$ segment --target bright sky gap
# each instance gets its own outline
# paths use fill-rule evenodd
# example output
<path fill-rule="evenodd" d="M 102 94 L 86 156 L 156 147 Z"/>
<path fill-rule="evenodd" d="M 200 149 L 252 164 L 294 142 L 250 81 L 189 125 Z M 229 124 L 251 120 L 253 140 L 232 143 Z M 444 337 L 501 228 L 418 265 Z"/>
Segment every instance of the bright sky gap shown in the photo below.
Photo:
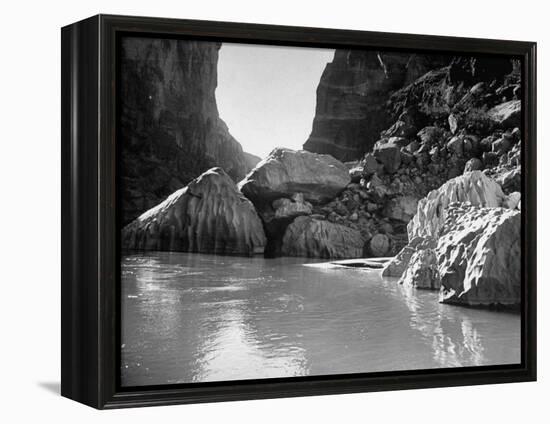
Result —
<path fill-rule="evenodd" d="M 264 158 L 274 147 L 286 147 L 300 150 L 310 134 L 315 111 L 317 86 L 326 64 L 332 61 L 335 50 L 297 47 L 254 45 L 230 43 L 223 43 L 219 54 L 218 69 L 218 86 L 216 92 L 217 104 L 221 118 L 226 122 L 232 135 L 239 141 L 245 151 Z"/>

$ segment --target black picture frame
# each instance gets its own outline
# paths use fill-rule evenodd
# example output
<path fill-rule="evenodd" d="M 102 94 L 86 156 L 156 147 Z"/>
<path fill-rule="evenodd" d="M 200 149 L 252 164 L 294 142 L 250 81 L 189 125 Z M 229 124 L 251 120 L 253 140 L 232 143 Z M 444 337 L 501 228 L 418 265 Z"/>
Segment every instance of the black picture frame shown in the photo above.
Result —
<path fill-rule="evenodd" d="M 99 409 L 142 406 L 345 393 L 532 381 L 536 378 L 536 42 L 525 42 L 295 27 L 171 19 L 102 15 L 98 15 L 65 27 L 61 30 L 62 58 L 61 126 L 62 164 L 62 265 L 62 324 L 61 395 Z M 117 39 L 128 32 L 150 36 L 190 37 L 207 40 L 298 46 L 341 48 L 369 47 L 430 52 L 485 54 L 504 54 L 518 57 L 522 64 L 522 210 L 522 328 L 521 365 L 511 365 L 345 375 L 320 376 L 162 386 L 148 386 L 137 389 L 121 389 L 119 383 L 119 294 L 117 280 L 119 272 L 117 225 L 117 103 Z"/>

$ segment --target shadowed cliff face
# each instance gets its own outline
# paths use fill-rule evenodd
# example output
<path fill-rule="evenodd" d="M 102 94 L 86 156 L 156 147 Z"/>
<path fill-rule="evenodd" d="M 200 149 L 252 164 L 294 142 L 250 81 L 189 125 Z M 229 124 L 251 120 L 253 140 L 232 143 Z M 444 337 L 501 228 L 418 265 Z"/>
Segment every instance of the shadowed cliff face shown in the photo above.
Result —
<path fill-rule="evenodd" d="M 359 159 L 365 152 L 370 151 L 384 129 L 391 125 L 391 118 L 385 110 L 385 104 L 393 91 L 407 85 L 430 70 L 448 64 L 449 59 L 438 56 L 420 55 L 405 53 L 381 53 L 374 51 L 337 50 L 333 61 L 327 65 L 318 86 L 316 112 L 311 135 L 304 145 L 304 149 L 318 153 L 328 153 L 343 161 Z"/>
<path fill-rule="evenodd" d="M 160 201 L 169 194 L 180 188 L 212 166 L 220 166 L 237 182 L 252 168 L 239 143 L 231 136 L 226 125 L 219 117 L 215 97 L 217 82 L 217 66 L 220 43 L 128 37 L 122 43 L 121 78 L 121 124 L 123 208 L 123 224 L 128 222 Z"/>

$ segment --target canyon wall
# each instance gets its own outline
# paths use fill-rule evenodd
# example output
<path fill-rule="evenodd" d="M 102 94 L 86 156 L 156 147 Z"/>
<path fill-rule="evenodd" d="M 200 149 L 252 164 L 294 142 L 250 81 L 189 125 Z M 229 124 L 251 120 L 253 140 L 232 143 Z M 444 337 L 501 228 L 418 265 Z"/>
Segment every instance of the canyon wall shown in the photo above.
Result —
<path fill-rule="evenodd" d="M 215 98 L 218 54 L 222 43 L 129 37 L 122 40 L 120 91 L 120 151 L 122 158 L 121 176 L 122 198 L 122 223 L 127 223 L 159 202 L 169 194 L 181 188 L 194 178 L 213 166 L 222 167 L 234 181 L 240 180 L 253 166 L 253 157 L 245 155 L 240 144 L 231 136 L 225 123 L 220 119 Z"/>
<path fill-rule="evenodd" d="M 365 152 L 369 152 L 379 138 L 380 132 L 391 124 L 391 118 L 385 110 L 385 104 L 393 91 L 407 85 L 430 70 L 448 64 L 449 58 L 432 55 L 419 55 L 408 53 L 399 53 L 358 50 L 336 50 L 334 60 L 326 66 L 318 86 L 316 112 L 311 133 L 303 148 L 312 152 L 330 154 L 340 160 L 347 161 L 359 159 Z"/>

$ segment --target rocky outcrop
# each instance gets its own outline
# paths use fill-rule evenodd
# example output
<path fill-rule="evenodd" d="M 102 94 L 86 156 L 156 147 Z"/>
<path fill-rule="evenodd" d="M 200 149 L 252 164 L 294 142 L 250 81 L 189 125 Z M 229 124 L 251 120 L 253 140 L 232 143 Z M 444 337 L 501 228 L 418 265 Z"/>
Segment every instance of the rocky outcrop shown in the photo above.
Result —
<path fill-rule="evenodd" d="M 501 208 L 484 208 L 463 204 L 448 208 L 447 218 L 438 242 L 437 251 L 439 266 L 438 271 L 441 285 L 440 302 L 474 306 L 518 306 L 521 301 L 521 216 L 519 211 Z"/>
<path fill-rule="evenodd" d="M 358 258 L 363 256 L 363 250 L 364 242 L 359 231 L 340 225 L 306 216 L 302 216 L 295 219 L 287 228 L 283 238 L 281 251 L 283 256 L 290 256 L 324 258 L 336 259 L 345 258 Z"/>
<path fill-rule="evenodd" d="M 509 128 L 519 127 L 521 122 L 521 100 L 512 100 L 507 102 L 500 104 L 490 109 L 487 113 L 490 118 L 500 127 Z"/>
<path fill-rule="evenodd" d="M 412 220 L 408 223 L 408 234 L 409 240 L 419 237 L 432 237 L 437 238 L 440 230 L 446 218 L 446 209 L 450 203 L 459 202 L 468 202 L 475 206 L 498 207 L 502 207 L 507 198 L 503 192 L 500 185 L 480 171 L 474 171 L 452 179 L 442 185 L 439 189 L 431 191 L 428 196 L 419 201 L 416 214 Z"/>
<path fill-rule="evenodd" d="M 393 91 L 410 83 L 431 69 L 448 64 L 449 59 L 437 56 L 357 50 L 336 50 L 333 61 L 326 66 L 317 89 L 317 106 L 311 134 L 303 148 L 316 153 L 328 153 L 343 161 L 357 159 L 370 150 L 379 137 L 381 131 L 391 125 L 391 119 L 384 109 L 384 105 Z"/>
<path fill-rule="evenodd" d="M 216 105 L 215 92 L 217 84 L 217 66 L 220 43 L 185 40 L 127 37 L 122 40 L 121 59 L 121 99 L 120 135 L 121 155 L 122 222 L 126 223 L 158 203 L 164 198 L 213 166 L 220 166 L 237 182 L 253 167 L 254 158 L 244 155 L 241 145 L 231 136 L 225 123 L 220 119 Z"/>
<path fill-rule="evenodd" d="M 399 284 L 410 286 L 420 289 L 427 289 L 434 290 L 439 289 L 441 285 L 440 276 L 438 268 L 436 252 L 432 248 L 427 248 L 414 251 L 410 258 L 410 260 L 402 276 L 399 281 Z"/>
<path fill-rule="evenodd" d="M 341 162 L 329 155 L 322 155 L 304 151 L 296 151 L 284 148 L 276 148 L 262 161 L 239 184 L 240 191 L 251 200 L 259 209 L 263 209 L 266 205 L 280 198 L 289 198 L 297 193 L 301 193 L 306 201 L 314 203 L 321 203 L 331 200 L 345 188 L 351 181 L 347 167 Z"/>
<path fill-rule="evenodd" d="M 416 214 L 407 226 L 409 243 L 386 266 L 382 275 L 396 277 L 401 277 L 409 265 L 410 258 L 415 252 L 427 249 L 434 249 L 441 234 L 442 228 L 447 219 L 448 208 L 452 203 L 465 204 L 490 208 L 503 208 L 514 209 L 518 208 L 520 201 L 520 194 L 516 192 L 506 195 L 502 190 L 500 185 L 480 171 L 473 171 L 448 181 L 438 189 L 432 191 L 424 198 L 419 201 Z"/>
<path fill-rule="evenodd" d="M 220 168 L 212 168 L 194 180 L 187 186 L 175 192 L 159 204 L 143 214 L 122 229 L 122 247 L 126 249 L 178 251 L 218 254 L 250 255 L 263 253 L 266 241 L 262 223 L 251 202 L 241 194 L 230 177 Z"/>
<path fill-rule="evenodd" d="M 408 245 L 383 269 L 382 276 L 400 277 L 399 283 L 421 289 L 440 290 L 439 302 L 471 306 L 492 306 L 517 307 L 521 301 L 521 216 L 518 210 L 497 207 L 487 208 L 464 203 L 452 203 L 446 210 L 445 224 L 440 228 L 438 240 L 417 238 Z"/>
<path fill-rule="evenodd" d="M 387 277 L 394 277 L 401 278 L 407 270 L 410 261 L 413 255 L 418 251 L 426 249 L 434 249 L 438 242 L 432 238 L 427 238 L 417 237 L 410 241 L 398 254 L 385 264 L 382 272 L 382 276 Z"/>

